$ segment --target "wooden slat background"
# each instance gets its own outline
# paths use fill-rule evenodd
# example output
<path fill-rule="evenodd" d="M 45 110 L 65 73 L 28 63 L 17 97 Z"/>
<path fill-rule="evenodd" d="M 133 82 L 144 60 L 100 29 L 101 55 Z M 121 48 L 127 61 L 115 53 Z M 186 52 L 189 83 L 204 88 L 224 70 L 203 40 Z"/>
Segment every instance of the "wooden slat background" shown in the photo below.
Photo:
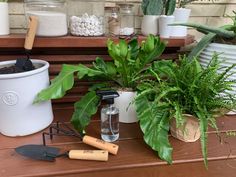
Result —
<path fill-rule="evenodd" d="M 35 41 L 33 50 L 31 54 L 31 59 L 40 59 L 50 62 L 50 68 L 49 70 L 50 74 L 50 79 L 54 78 L 59 72 L 61 68 L 62 64 L 79 64 L 81 63 L 91 67 L 93 61 L 99 56 L 105 59 L 105 61 L 111 61 L 111 59 L 108 55 L 106 45 L 107 37 L 86 38 L 69 36 L 64 37 L 50 38 L 43 38 L 37 37 Z M 23 50 L 24 40 L 24 35 L 15 34 L 17 35 L 0 36 L 0 61 L 13 60 L 19 58 L 25 58 L 24 49 Z M 67 95 L 61 99 L 53 100 L 53 105 L 58 108 L 63 107 L 73 107 L 74 102 L 80 99 L 80 97 L 86 93 L 89 86 L 95 82 L 93 82 L 84 80 L 80 81 L 77 80 L 73 89 L 69 91 Z M 186 38 L 174 38 L 167 40 L 168 46 L 165 51 L 161 58 L 164 59 L 174 59 L 178 58 L 177 52 L 180 47 L 184 46 L 193 42 L 193 36 L 189 36 Z M 145 39 L 143 36 L 138 36 L 139 42 Z M 116 41 L 118 41 L 118 38 L 112 38 Z"/>

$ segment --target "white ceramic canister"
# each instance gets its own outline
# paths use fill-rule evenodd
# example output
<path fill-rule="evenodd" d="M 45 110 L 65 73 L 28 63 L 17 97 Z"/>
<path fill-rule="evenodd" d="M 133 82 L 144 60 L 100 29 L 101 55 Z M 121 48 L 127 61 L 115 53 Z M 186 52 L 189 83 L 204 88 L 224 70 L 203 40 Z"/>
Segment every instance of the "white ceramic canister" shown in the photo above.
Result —
<path fill-rule="evenodd" d="M 9 22 L 8 7 L 8 3 L 6 2 L 0 2 L 0 35 L 8 35 L 10 33 L 9 26 Z"/>
<path fill-rule="evenodd" d="M 144 15 L 142 21 L 141 27 L 141 31 L 144 36 L 148 36 L 150 34 L 157 35 L 158 33 L 158 22 L 159 16 L 155 15 Z"/>
<path fill-rule="evenodd" d="M 191 9 L 181 8 L 176 8 L 173 15 L 174 15 L 175 19 L 175 23 L 184 23 L 188 22 L 191 11 Z M 173 25 L 172 30 L 171 36 L 176 37 L 183 37 L 187 36 L 187 27 L 183 26 L 174 26 Z"/>
<path fill-rule="evenodd" d="M 37 16 L 38 18 L 38 26 L 36 34 L 38 36 L 53 37 L 58 36 L 62 36 L 67 35 L 68 31 L 67 14 L 66 5 L 65 0 L 25 0 L 25 11 L 26 17 L 28 20 L 28 16 Z"/>
<path fill-rule="evenodd" d="M 39 60 L 32 60 L 33 64 L 36 68 L 35 70 L 20 73 L 8 74 L 0 74 L 0 131 L 3 135 L 15 137 L 16 136 L 23 136 L 32 134 L 42 130 L 51 124 L 53 117 L 51 101 L 46 101 L 41 103 L 33 104 L 33 102 L 37 94 L 43 89 L 47 88 L 49 84 L 49 77 L 48 73 L 49 63 L 45 61 Z M 0 63 L 0 68 L 12 65 L 17 61 L 5 61 Z"/>
<path fill-rule="evenodd" d="M 114 104 L 119 110 L 119 122 L 126 123 L 133 123 L 138 121 L 133 101 L 134 101 L 134 97 L 136 96 L 136 92 L 130 91 L 118 91 L 118 92 L 120 96 L 114 99 Z"/>
<path fill-rule="evenodd" d="M 174 26 L 169 26 L 170 23 L 171 25 L 174 21 L 175 17 L 173 16 L 171 16 L 161 15 L 159 19 L 159 33 L 161 38 L 169 38 L 172 32 L 172 27 Z"/>

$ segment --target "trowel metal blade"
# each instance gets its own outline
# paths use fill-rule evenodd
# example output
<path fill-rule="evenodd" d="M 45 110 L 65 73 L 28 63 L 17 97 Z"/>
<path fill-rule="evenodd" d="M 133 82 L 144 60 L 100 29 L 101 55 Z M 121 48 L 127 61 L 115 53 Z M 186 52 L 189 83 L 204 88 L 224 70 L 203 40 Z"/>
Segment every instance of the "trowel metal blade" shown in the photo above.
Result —
<path fill-rule="evenodd" d="M 55 161 L 55 158 L 58 156 L 59 152 L 59 148 L 52 147 L 40 145 L 28 144 L 30 145 L 25 145 L 15 148 L 15 151 L 20 154 L 24 156 L 28 157 L 32 159 L 38 160 L 51 161 Z"/>

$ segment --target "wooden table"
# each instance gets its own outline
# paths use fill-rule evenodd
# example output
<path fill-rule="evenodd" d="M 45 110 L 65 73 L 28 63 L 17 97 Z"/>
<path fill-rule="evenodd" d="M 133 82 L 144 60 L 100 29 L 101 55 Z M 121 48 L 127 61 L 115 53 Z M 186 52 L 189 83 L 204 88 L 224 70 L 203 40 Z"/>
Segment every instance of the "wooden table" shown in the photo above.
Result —
<path fill-rule="evenodd" d="M 77 176 L 82 177 L 100 177 L 111 176 L 113 177 L 134 176 L 176 177 L 231 177 L 235 176 L 236 168 L 236 136 L 229 136 L 227 132 L 232 131 L 236 131 L 236 116 L 226 116 L 218 119 L 218 124 L 221 135 L 221 142 L 217 136 L 216 132 L 210 129 L 208 135 L 208 152 L 209 168 L 207 171 L 204 166 L 199 141 L 192 143 L 185 143 L 170 137 L 171 143 L 174 149 L 173 154 L 173 164 L 169 165 L 157 157 L 156 153 L 151 150 L 144 142 L 142 138 L 142 134 L 137 123 L 131 124 L 120 124 L 120 140 L 116 142 L 120 147 L 118 155 L 109 155 L 109 162 L 101 162 L 74 160 L 70 160 L 64 157 L 57 158 L 55 162 L 49 162 L 32 160 L 15 153 L 14 148 L 21 145 L 28 144 L 42 144 L 42 131 L 31 136 L 12 138 L 0 135 L 0 177 L 7 177 L 12 176 L 16 177 L 41 176 L 64 176 L 73 177 Z M 78 139 L 69 137 L 56 136 L 52 141 L 47 136 L 47 145 L 58 147 L 63 151 L 74 149 L 94 149 L 84 144 Z M 54 109 L 55 116 L 55 120 L 68 121 L 72 113 L 72 110 Z M 99 137 L 99 120 L 94 120 L 89 126 L 87 131 L 89 135 Z"/>

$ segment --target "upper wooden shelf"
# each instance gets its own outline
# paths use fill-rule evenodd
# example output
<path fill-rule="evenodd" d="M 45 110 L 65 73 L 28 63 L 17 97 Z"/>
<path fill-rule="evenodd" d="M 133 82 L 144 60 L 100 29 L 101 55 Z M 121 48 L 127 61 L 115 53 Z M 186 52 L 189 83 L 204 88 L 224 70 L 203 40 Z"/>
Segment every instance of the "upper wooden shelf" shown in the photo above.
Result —
<path fill-rule="evenodd" d="M 34 47 L 38 47 L 39 48 L 43 47 L 48 48 L 74 48 L 82 47 L 80 48 L 91 47 L 106 47 L 106 42 L 109 37 L 104 36 L 100 37 L 81 37 L 71 36 L 67 35 L 69 36 L 59 37 L 37 37 L 35 38 Z M 0 48 L 22 48 L 24 45 L 25 35 L 23 34 L 13 34 L 5 36 L 0 36 Z M 194 37 L 189 35 L 190 36 L 188 36 L 184 38 L 177 38 L 161 39 L 168 42 L 168 47 L 181 47 L 190 44 L 194 41 Z M 147 37 L 142 36 L 138 36 L 138 40 L 141 41 L 145 39 Z M 117 38 L 111 37 L 112 39 L 117 40 L 119 39 Z"/>

